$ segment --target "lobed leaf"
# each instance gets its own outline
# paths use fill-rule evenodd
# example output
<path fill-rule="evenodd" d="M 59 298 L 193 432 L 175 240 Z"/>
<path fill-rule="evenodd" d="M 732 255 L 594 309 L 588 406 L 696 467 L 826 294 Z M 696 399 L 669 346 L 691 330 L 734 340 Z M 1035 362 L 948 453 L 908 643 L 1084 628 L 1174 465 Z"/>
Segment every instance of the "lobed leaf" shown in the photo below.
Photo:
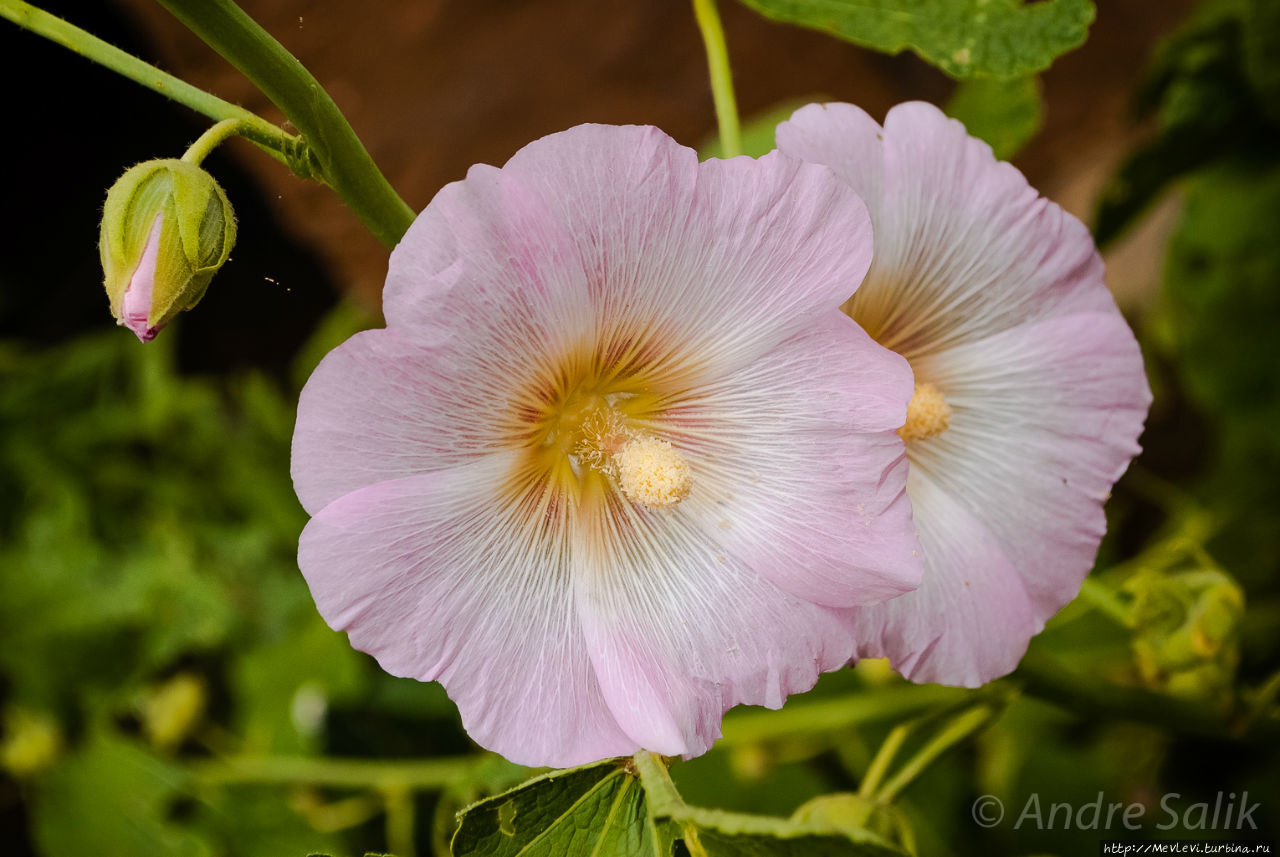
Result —
<path fill-rule="evenodd" d="M 894 54 L 909 49 L 954 77 L 989 76 L 1004 79 L 1020 77 L 1046 69 L 1056 57 L 1083 44 L 1095 13 L 1092 0 L 902 0 L 742 0 L 745 4 L 772 19 L 824 31 L 859 45 Z"/>

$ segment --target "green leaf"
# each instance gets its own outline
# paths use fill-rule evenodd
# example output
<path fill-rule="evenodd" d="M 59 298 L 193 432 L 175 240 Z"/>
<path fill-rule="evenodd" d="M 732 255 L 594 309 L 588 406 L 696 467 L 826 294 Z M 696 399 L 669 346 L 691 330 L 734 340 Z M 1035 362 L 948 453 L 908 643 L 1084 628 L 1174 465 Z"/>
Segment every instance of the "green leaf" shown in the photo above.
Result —
<path fill-rule="evenodd" d="M 548 857 L 629 857 L 633 855 L 651 857 L 671 854 L 670 842 L 649 820 L 640 781 L 628 771 L 623 762 L 615 760 L 549 773 L 504 793 L 471 806 L 460 814 L 460 824 L 450 847 L 455 857 L 537 857 L 544 854 Z"/>
<path fill-rule="evenodd" d="M 747 5 L 772 19 L 821 30 L 866 47 L 893 54 L 909 49 L 954 77 L 989 76 L 1005 79 L 1020 77 L 1046 69 L 1057 56 L 1083 44 L 1095 12 L 1092 0 L 903 0 L 742 0 Z"/>
<path fill-rule="evenodd" d="M 742 814 L 684 806 L 675 822 L 692 857 L 803 857 L 903 857 L 904 852 L 868 832 L 843 831 L 839 833 L 819 829 L 811 825 L 786 819 Z"/>
<path fill-rule="evenodd" d="M 839 830 L 805 821 L 700 808 L 686 804 L 678 793 L 663 763 L 651 754 L 642 751 L 633 759 L 647 791 L 648 811 L 657 829 L 665 829 L 679 838 L 692 857 L 753 857 L 757 855 L 773 857 L 903 857 L 904 852 L 872 833 L 852 826 Z"/>
<path fill-rule="evenodd" d="M 1177 358 L 1190 392 L 1197 403 L 1214 416 L 1229 415 L 1233 421 L 1273 432 L 1280 415 L 1280 344 L 1275 335 L 1275 320 L 1280 314 L 1280 252 L 1275 241 L 1280 220 L 1280 162 L 1263 171 L 1258 164 L 1244 163 L 1206 173 L 1188 188 L 1183 217 L 1171 239 L 1166 271 L 1166 287 L 1175 328 Z"/>
<path fill-rule="evenodd" d="M 1247 150 L 1270 145 L 1276 133 L 1262 119 L 1263 108 L 1246 79 L 1243 44 L 1252 26 L 1235 3 L 1211 3 L 1190 23 L 1161 46 L 1146 76 L 1138 99 L 1141 110 L 1156 113 L 1158 129 L 1154 137 L 1128 157 L 1104 189 L 1095 215 L 1095 236 L 1100 246 L 1110 242 L 1138 217 L 1176 179 Z"/>
<path fill-rule="evenodd" d="M 317 750 L 320 723 L 315 722 L 335 699 L 351 698 L 363 690 L 365 675 L 361 668 L 360 655 L 351 648 L 343 636 L 330 629 L 313 613 L 304 619 L 293 634 L 273 644 L 261 644 L 240 654 L 231 671 L 232 686 L 239 701 L 237 733 L 243 736 L 244 750 L 250 753 L 296 753 Z"/>
<path fill-rule="evenodd" d="M 946 112 L 963 123 L 969 133 L 989 143 L 998 159 L 1009 160 L 1034 136 L 1041 126 L 1043 102 L 1038 78 L 1033 75 L 1009 80 L 978 78 L 962 82 L 956 89 L 946 107 Z"/>
<path fill-rule="evenodd" d="M 1280 123 L 1280 51 L 1275 50 L 1280 37 L 1280 5 L 1273 0 L 1248 0 L 1248 22 L 1243 35 L 1244 67 L 1262 108 L 1272 122 Z"/>
<path fill-rule="evenodd" d="M 212 854 L 209 842 L 169 820 L 169 809 L 185 785 L 181 772 L 116 734 L 103 730 L 92 733 L 84 746 L 38 780 L 33 802 L 32 830 L 41 854 L 50 857 L 83 857 L 90 854 L 182 855 L 190 857 Z"/>

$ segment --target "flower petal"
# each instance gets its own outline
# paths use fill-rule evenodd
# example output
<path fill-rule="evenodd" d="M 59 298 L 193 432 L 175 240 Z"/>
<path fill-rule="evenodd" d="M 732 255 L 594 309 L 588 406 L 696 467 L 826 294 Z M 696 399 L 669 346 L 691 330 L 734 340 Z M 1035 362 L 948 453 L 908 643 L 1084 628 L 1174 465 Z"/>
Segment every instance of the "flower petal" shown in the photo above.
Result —
<path fill-rule="evenodd" d="M 423 348 L 393 328 L 360 332 L 324 357 L 301 392 L 292 449 L 292 471 L 295 488 L 305 509 L 312 515 L 343 494 L 374 483 L 456 466 L 502 448 L 501 419 L 510 411 L 515 379 L 505 373 L 483 371 L 477 364 L 480 350 L 459 342 Z"/>
<path fill-rule="evenodd" d="M 313 517 L 301 537 L 299 562 L 321 614 L 333 628 L 348 631 L 353 646 L 374 656 L 388 672 L 421 680 L 439 680 L 457 703 L 468 732 L 478 743 L 520 763 L 567 766 L 637 751 L 640 745 L 621 732 L 604 702 L 576 619 L 567 556 L 568 510 L 535 492 L 511 492 L 515 456 L 492 455 L 453 469 L 375 484 L 336 499 Z"/>
<path fill-rule="evenodd" d="M 954 411 L 950 428 L 939 436 L 909 445 L 911 468 L 924 470 L 939 488 L 958 500 L 990 531 L 1023 578 L 1035 610 L 1035 630 L 1075 595 L 1091 567 L 1106 524 L 1101 506 L 1139 448 L 1137 441 L 1151 400 L 1137 343 L 1121 315 L 1113 312 L 1075 314 L 1024 325 L 919 361 L 916 374 L 940 387 Z"/>
<path fill-rule="evenodd" d="M 963 505 L 938 487 L 922 469 L 913 467 L 907 480 L 925 555 L 925 576 L 920 588 L 883 604 L 854 610 L 853 629 L 860 657 L 887 657 L 900 674 L 916 682 L 934 682 L 973 687 L 1014 670 L 1036 628 L 1031 604 L 1021 578 L 995 538 Z"/>
<path fill-rule="evenodd" d="M 921 581 L 922 565 L 906 492 L 905 446 L 894 430 L 903 423 L 912 385 L 910 369 L 901 357 L 878 346 L 848 318 L 835 311 L 743 371 L 673 403 L 662 424 L 683 445 L 694 468 L 694 490 L 678 511 L 691 517 L 706 542 L 744 562 L 791 594 L 825 605 L 841 607 L 875 603 L 913 589 Z"/>
<path fill-rule="evenodd" d="M 967 135 L 963 126 L 926 102 L 913 102 L 894 107 L 886 117 L 880 159 L 871 152 L 866 119 L 851 119 L 856 108 L 803 109 L 778 128 L 779 147 L 785 152 L 831 166 L 864 195 L 875 227 L 876 259 L 868 276 L 847 309 L 878 342 L 906 356 L 914 365 L 919 357 L 1023 323 L 1059 314 L 1110 309 L 1114 304 L 1102 284 L 1102 264 L 1086 227 L 1033 190 L 1016 167 L 995 160 L 989 145 Z M 883 163 L 879 194 L 867 178 L 875 171 L 864 160 Z M 851 147 L 845 137 L 850 127 L 859 129 Z"/>
<path fill-rule="evenodd" d="M 679 512 L 647 509 L 611 495 L 604 513 L 581 516 L 574 551 L 575 600 L 601 691 L 620 727 L 641 746 L 662 754 L 693 756 L 706 751 L 720 734 L 721 713 L 739 702 L 779 708 L 787 695 L 811 688 L 820 672 L 839 668 L 852 654 L 846 611 L 831 610 L 790 597 L 731 555 L 722 554 Z"/>
<path fill-rule="evenodd" d="M 644 352 L 649 363 L 660 365 L 679 354 L 697 354 L 700 377 L 732 371 L 804 328 L 815 316 L 849 297 L 863 277 L 871 261 L 870 223 L 861 200 L 824 168 L 777 155 L 698 163 L 695 153 L 653 128 L 584 125 L 530 143 L 499 170 L 476 166 L 464 181 L 444 188 L 394 250 L 383 303 L 388 325 L 419 328 L 418 340 L 430 344 L 456 337 L 459 330 L 495 328 L 494 309 L 502 307 L 501 324 L 513 345 L 531 339 L 561 350 L 575 337 L 593 340 L 604 353 Z M 683 360 L 657 382 L 666 389 L 688 382 L 689 360 Z"/>
<path fill-rule="evenodd" d="M 882 196 L 881 188 L 883 168 L 882 127 L 860 108 L 846 103 L 808 104 L 798 109 L 789 120 L 779 124 L 776 130 L 777 145 L 780 151 L 810 163 L 826 164 L 851 185 L 868 206 L 874 221 L 875 211 Z"/>

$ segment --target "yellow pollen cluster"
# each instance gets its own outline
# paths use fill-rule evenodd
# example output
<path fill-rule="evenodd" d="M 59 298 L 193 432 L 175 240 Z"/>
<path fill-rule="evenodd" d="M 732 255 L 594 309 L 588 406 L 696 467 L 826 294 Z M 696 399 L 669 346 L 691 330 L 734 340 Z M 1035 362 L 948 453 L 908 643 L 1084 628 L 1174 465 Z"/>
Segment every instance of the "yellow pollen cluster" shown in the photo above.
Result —
<path fill-rule="evenodd" d="M 618 483 L 625 496 L 632 501 L 651 508 L 666 508 L 676 505 L 688 495 L 692 486 L 691 472 L 685 459 L 668 441 L 648 436 L 639 436 L 628 439 L 612 457 Z"/>
<path fill-rule="evenodd" d="M 906 422 L 898 431 L 903 440 L 908 442 L 930 438 L 942 433 L 949 427 L 952 411 L 941 392 L 931 383 L 917 383 L 907 409 Z"/>

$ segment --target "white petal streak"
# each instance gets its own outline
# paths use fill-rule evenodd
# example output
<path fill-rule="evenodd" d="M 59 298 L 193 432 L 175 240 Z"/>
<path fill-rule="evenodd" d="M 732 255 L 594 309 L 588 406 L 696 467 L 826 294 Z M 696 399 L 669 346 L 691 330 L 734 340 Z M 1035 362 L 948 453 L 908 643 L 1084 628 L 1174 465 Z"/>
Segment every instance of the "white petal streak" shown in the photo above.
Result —
<path fill-rule="evenodd" d="M 877 340 L 912 359 L 1031 320 L 1063 312 L 1106 308 L 1111 299 L 1102 286 L 1102 265 L 1086 227 L 1032 189 L 1018 169 L 995 159 L 988 145 L 967 135 L 961 123 L 947 118 L 934 106 L 916 102 L 892 109 L 885 122 L 884 187 L 877 218 L 877 270 L 868 290 L 854 299 L 853 316 L 882 331 Z"/>
<path fill-rule="evenodd" d="M 321 510 L 303 530 L 299 561 L 322 616 L 333 628 L 348 631 L 353 646 L 374 656 L 388 673 L 441 682 L 457 704 L 474 740 L 516 761 L 567 766 L 634 751 L 639 746 L 621 733 L 602 700 L 575 616 L 569 570 L 568 509 L 543 502 L 539 493 L 508 496 L 515 459 L 495 454 L 458 468 L 375 484 L 341 497 Z"/>
<path fill-rule="evenodd" d="M 1036 609 L 1037 628 L 1076 594 L 1092 563 L 1106 523 L 1101 505 L 1139 447 L 1137 441 L 1150 399 L 1137 343 L 1118 312 L 1077 314 L 1025 325 L 918 362 L 916 376 L 940 387 L 954 411 L 950 429 L 936 437 L 909 445 L 912 469 L 923 469 L 948 495 L 965 498 L 968 509 L 995 536 L 1023 577 Z"/>

